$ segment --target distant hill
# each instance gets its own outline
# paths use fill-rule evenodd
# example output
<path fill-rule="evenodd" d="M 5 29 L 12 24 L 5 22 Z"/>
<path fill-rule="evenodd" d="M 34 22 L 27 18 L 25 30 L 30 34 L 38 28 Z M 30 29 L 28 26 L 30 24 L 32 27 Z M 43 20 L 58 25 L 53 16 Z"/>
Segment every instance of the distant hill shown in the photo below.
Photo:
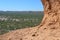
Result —
<path fill-rule="evenodd" d="M 36 14 L 40 14 L 38 13 L 43 14 L 43 11 L 0 11 L 0 14 L 4 14 L 11 13 L 9 14 L 13 13 L 17 14 L 15 13 L 22 14 L 20 13 L 27 14 L 25 13 L 29 14 L 33 14 L 31 13 Z"/>

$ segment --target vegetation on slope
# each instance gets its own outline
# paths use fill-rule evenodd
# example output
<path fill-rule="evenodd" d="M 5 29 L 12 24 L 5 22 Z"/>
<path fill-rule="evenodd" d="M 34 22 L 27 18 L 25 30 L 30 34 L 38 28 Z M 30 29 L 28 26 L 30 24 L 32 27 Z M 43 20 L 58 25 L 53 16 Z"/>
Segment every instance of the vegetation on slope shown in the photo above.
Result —
<path fill-rule="evenodd" d="M 12 30 L 21 29 L 21 28 L 32 27 L 37 26 L 41 21 L 43 16 L 43 12 L 37 11 L 7 11 L 3 12 L 5 11 L 0 11 L 0 34 L 3 34 Z"/>

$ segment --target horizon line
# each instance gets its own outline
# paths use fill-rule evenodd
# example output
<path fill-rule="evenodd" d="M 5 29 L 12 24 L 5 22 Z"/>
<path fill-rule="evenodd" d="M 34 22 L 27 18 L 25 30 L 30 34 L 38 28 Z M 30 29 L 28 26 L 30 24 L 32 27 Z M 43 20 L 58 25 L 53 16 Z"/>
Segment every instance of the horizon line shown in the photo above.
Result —
<path fill-rule="evenodd" d="M 8 11 L 21 11 L 19 10 L 5 10 Z M 1 11 L 6 11 L 4 10 L 0 10 Z M 38 10 L 41 11 L 45 11 L 43 10 Z M 24 11 L 24 10 L 23 9 L 23 11 Z M 26 9 L 26 11 L 27 11 L 27 10 Z M 29 11 L 30 11 L 30 10 L 29 9 Z M 35 11 L 35 10 L 34 9 L 34 11 Z"/>

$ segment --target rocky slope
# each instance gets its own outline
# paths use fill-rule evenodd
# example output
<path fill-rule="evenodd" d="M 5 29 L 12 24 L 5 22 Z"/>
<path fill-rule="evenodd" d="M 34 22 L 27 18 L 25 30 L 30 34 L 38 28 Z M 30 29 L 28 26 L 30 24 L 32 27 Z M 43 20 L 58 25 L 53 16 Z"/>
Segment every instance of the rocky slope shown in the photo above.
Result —
<path fill-rule="evenodd" d="M 44 6 L 44 17 L 40 25 L 37 26 L 32 28 L 28 28 L 16 30 L 10 32 L 3 35 L 0 35 L 0 40 L 60 40 L 60 0 L 42 0 L 42 2 Z"/>

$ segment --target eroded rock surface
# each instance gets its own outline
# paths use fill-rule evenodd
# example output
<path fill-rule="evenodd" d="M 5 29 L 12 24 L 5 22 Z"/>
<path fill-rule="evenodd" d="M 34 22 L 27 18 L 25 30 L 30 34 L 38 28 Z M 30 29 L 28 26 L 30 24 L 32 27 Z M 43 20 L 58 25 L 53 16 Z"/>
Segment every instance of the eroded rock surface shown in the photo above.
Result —
<path fill-rule="evenodd" d="M 12 31 L 3 35 L 0 35 L 0 40 L 60 40 L 60 0 L 42 0 L 42 2 L 44 6 L 44 17 L 40 25 L 39 25 L 35 27 L 22 29 L 18 30 Z"/>

